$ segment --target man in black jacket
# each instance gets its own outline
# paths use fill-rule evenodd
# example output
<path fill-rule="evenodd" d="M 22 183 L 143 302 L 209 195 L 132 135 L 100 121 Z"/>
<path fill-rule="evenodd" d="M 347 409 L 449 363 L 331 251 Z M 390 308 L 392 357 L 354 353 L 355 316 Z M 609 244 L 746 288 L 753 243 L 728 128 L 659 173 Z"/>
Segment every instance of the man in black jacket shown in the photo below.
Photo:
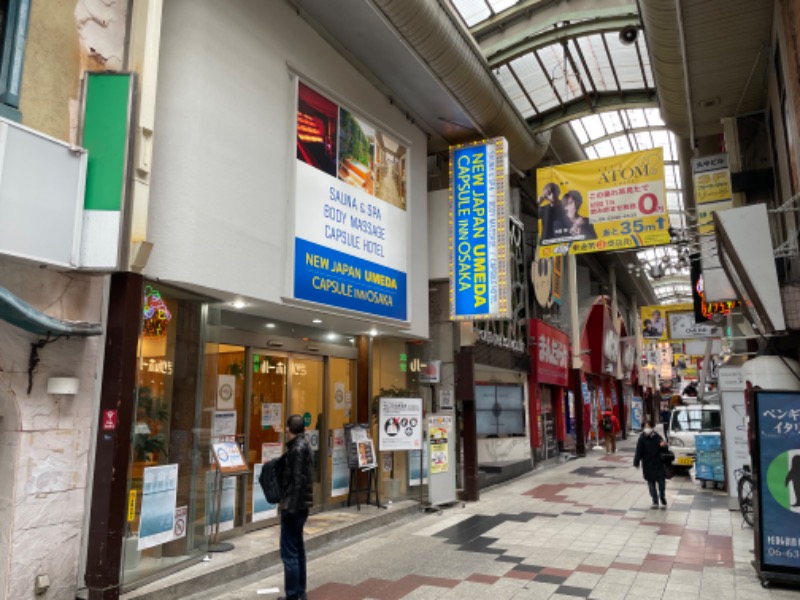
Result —
<path fill-rule="evenodd" d="M 306 600 L 306 557 L 303 536 L 303 529 L 309 514 L 309 509 L 313 504 L 313 494 L 312 471 L 313 464 L 311 447 L 304 433 L 305 427 L 303 416 L 294 413 L 286 420 L 287 435 L 286 451 L 284 455 L 283 476 L 284 499 L 280 502 L 281 514 L 280 553 L 284 568 L 284 587 L 286 595 L 277 600 Z"/>
<path fill-rule="evenodd" d="M 666 509 L 665 484 L 666 477 L 661 455 L 662 449 L 668 446 L 658 433 L 654 431 L 652 423 L 648 420 L 638 440 L 634 460 L 634 467 L 638 468 L 642 464 L 643 477 L 647 481 L 652 503 L 651 508 L 658 508 L 660 498 L 661 508 Z M 656 483 L 659 487 L 656 492 Z"/>

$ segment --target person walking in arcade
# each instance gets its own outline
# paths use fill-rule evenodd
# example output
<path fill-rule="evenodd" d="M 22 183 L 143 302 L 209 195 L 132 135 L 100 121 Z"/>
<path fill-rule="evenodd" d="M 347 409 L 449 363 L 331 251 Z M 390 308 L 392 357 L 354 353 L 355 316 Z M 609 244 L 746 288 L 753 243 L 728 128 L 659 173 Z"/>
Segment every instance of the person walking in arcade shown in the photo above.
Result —
<path fill-rule="evenodd" d="M 660 499 L 661 509 L 666 509 L 665 483 L 666 475 L 661 457 L 662 449 L 667 447 L 667 443 L 654 431 L 652 421 L 648 420 L 638 440 L 633 464 L 636 469 L 642 464 L 643 477 L 647 482 L 652 502 L 651 508 L 658 508 Z"/>
<path fill-rule="evenodd" d="M 603 412 L 601 418 L 601 428 L 603 432 L 605 445 L 606 455 L 611 454 L 616 452 L 616 437 L 620 430 L 619 422 L 616 416 L 610 408 L 606 408 Z"/>

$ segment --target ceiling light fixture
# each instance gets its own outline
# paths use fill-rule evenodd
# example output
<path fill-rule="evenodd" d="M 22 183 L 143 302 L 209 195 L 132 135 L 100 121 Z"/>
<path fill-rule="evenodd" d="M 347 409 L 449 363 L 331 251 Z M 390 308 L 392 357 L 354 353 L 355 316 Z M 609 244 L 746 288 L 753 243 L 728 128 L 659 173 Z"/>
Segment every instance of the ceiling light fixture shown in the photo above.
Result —
<path fill-rule="evenodd" d="M 372 338 L 373 337 L 377 336 L 379 332 L 374 328 L 370 330 L 369 334 Z"/>
<path fill-rule="evenodd" d="M 236 309 L 241 309 L 249 305 L 243 301 L 241 300 L 237 300 L 230 303 L 231 306 Z"/>
<path fill-rule="evenodd" d="M 323 321 L 321 319 L 315 318 L 316 319 L 312 319 L 312 323 L 315 324 L 321 324 Z"/>
<path fill-rule="evenodd" d="M 276 326 L 276 324 L 274 323 L 267 323 L 266 326 L 267 328 L 274 329 Z"/>

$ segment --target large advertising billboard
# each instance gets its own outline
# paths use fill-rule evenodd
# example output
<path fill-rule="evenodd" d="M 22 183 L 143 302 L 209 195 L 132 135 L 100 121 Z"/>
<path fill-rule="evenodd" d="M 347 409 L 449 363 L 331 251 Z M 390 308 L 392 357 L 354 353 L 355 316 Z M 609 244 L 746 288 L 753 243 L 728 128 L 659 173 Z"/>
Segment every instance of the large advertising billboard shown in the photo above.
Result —
<path fill-rule="evenodd" d="M 753 392 L 751 411 L 755 436 L 753 469 L 757 485 L 756 559 L 759 572 L 772 571 L 790 573 L 796 576 L 800 573 L 800 394 L 796 392 L 761 391 Z"/>
<path fill-rule="evenodd" d="M 509 172 L 506 138 L 495 138 L 477 143 L 452 147 L 450 151 L 450 200 L 449 223 L 450 285 L 450 315 L 452 320 L 507 319 L 511 317 L 508 243 L 509 220 L 506 196 L 509 192 L 508 180 Z"/>
<path fill-rule="evenodd" d="M 390 135 L 301 82 L 298 86 L 294 283 L 294 296 L 299 299 L 402 321 L 408 320 L 407 301 L 408 221 L 407 211 L 407 147 Z"/>
<path fill-rule="evenodd" d="M 628 249 L 669 243 L 669 222 L 666 204 L 663 152 L 660 148 L 611 157 L 538 169 L 537 177 L 540 251 L 542 257 L 557 255 Z"/>

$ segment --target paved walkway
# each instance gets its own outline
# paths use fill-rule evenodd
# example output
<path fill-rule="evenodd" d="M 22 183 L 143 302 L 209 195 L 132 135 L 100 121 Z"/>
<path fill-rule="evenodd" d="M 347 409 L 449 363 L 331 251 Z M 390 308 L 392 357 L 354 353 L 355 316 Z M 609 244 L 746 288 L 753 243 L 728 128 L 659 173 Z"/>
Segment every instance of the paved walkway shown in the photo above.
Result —
<path fill-rule="evenodd" d="M 480 502 L 445 509 L 442 514 L 418 514 L 335 546 L 313 552 L 309 564 L 309 600 L 420 600 L 590 598 L 601 600 L 769 599 L 800 598 L 800 591 L 774 588 L 762 589 L 752 567 L 753 530 L 742 526 L 740 514 L 728 511 L 725 493 L 704 488 L 684 475 L 667 482 L 667 510 L 651 509 L 649 495 L 640 473 L 631 466 L 634 440 L 627 440 L 612 457 L 596 451 L 583 458 L 523 477 L 482 493 Z M 264 590 L 282 587 L 282 573 L 279 563 L 260 574 L 189 597 L 193 600 L 237 600 L 253 598 L 274 599 L 278 594 Z"/>

